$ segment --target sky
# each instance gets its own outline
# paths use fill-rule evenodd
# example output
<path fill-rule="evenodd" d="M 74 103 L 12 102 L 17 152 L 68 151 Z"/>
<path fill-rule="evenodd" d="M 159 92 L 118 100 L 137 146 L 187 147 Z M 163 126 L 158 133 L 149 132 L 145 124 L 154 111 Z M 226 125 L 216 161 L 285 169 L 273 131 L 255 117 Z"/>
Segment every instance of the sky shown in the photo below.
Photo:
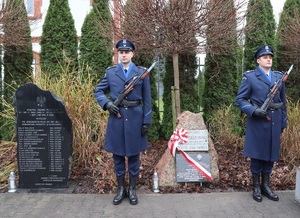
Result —
<path fill-rule="evenodd" d="M 271 3 L 273 7 L 273 11 L 275 18 L 275 19 L 278 25 L 279 17 L 279 16 L 282 11 L 285 1 L 286 0 L 271 0 Z"/>

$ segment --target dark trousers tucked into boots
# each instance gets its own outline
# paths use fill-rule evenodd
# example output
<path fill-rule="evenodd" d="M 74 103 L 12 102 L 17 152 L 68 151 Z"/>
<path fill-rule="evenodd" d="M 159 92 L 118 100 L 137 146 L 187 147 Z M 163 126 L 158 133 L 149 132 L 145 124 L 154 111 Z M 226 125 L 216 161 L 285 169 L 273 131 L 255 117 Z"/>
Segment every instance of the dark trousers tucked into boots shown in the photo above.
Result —
<path fill-rule="evenodd" d="M 261 190 L 260 183 L 260 176 L 254 175 L 252 176 L 253 182 L 253 199 L 256 201 L 261 202 L 262 200 Z"/>
<path fill-rule="evenodd" d="M 130 187 L 129 185 L 128 195 L 130 204 L 135 205 L 138 203 L 138 199 L 136 195 L 136 187 L 137 177 L 130 177 L 130 183 L 129 181 Z"/>
<path fill-rule="evenodd" d="M 118 187 L 118 192 L 116 196 L 114 197 L 113 202 L 114 205 L 117 205 L 121 203 L 123 199 L 127 197 L 127 192 L 125 186 L 125 181 L 124 177 L 117 177 Z"/>
<path fill-rule="evenodd" d="M 276 201 L 280 200 L 279 199 L 279 198 L 271 189 L 269 184 L 270 180 L 270 174 L 262 174 L 262 181 L 261 190 L 262 194 L 271 200 Z"/>

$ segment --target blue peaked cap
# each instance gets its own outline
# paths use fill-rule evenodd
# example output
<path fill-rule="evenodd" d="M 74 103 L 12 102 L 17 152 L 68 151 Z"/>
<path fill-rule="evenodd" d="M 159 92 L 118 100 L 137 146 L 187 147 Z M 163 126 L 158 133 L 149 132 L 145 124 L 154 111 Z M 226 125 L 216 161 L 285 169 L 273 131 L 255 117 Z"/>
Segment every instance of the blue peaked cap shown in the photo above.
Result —
<path fill-rule="evenodd" d="M 259 47 L 254 56 L 255 59 L 257 59 L 264 55 L 272 55 L 272 56 L 274 55 L 274 51 L 272 47 L 268 45 L 264 45 L 264 46 Z"/>
<path fill-rule="evenodd" d="M 134 46 L 133 42 L 127 39 L 123 39 L 119 41 L 116 45 L 117 50 L 129 50 L 133 51 L 135 50 L 135 46 Z"/>

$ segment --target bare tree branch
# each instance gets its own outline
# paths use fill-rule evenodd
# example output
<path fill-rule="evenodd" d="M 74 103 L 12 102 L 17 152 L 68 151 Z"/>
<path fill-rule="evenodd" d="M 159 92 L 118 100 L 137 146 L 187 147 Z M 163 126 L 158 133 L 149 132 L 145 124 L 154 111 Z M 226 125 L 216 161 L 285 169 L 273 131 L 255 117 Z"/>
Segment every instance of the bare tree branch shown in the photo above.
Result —
<path fill-rule="evenodd" d="M 226 1 L 216 0 L 212 1 L 208 0 L 172 0 L 168 1 L 164 0 L 146 0 L 142 1 L 136 0 L 128 0 L 126 5 L 120 0 L 120 10 L 122 15 L 122 29 L 120 38 L 125 37 L 130 37 L 137 45 L 139 49 L 146 50 L 154 50 L 158 53 L 165 53 L 172 54 L 178 52 L 186 51 L 197 48 L 203 52 L 208 49 L 213 49 L 207 46 L 206 38 L 208 27 L 210 28 L 210 37 L 214 37 L 214 48 L 219 48 L 214 52 L 224 53 L 231 45 L 224 44 L 222 40 L 226 34 L 230 34 L 230 31 L 236 26 L 240 26 L 244 20 L 242 14 L 246 8 L 247 0 L 241 0 L 237 1 L 235 10 L 228 10 L 229 5 Z M 242 33 L 239 30 L 239 35 Z M 196 36 L 197 41 L 194 40 Z M 233 17 L 236 19 L 231 19 Z"/>
<path fill-rule="evenodd" d="M 300 37 L 299 39 L 300 31 L 300 16 L 299 12 L 295 9 L 293 13 L 294 15 L 295 16 L 284 18 L 286 19 L 283 23 L 285 24 L 282 30 L 279 34 L 280 40 L 280 44 L 284 49 L 280 51 L 282 54 L 281 58 L 288 63 L 291 62 L 295 64 L 299 65 L 300 45 Z"/>
<path fill-rule="evenodd" d="M 0 10 L 0 44 L 5 43 L 6 47 L 13 46 L 26 46 L 28 43 L 28 37 L 24 35 L 25 30 L 26 26 L 24 25 L 24 21 L 21 15 L 22 11 L 22 5 L 15 6 L 17 1 L 18 0 L 12 0 L 6 1 L 2 0 L 2 2 Z M 5 29 L 5 35 L 4 32 L 4 27 Z M 14 5 L 14 7 L 10 6 Z M 6 4 L 3 3 L 5 2 Z"/>

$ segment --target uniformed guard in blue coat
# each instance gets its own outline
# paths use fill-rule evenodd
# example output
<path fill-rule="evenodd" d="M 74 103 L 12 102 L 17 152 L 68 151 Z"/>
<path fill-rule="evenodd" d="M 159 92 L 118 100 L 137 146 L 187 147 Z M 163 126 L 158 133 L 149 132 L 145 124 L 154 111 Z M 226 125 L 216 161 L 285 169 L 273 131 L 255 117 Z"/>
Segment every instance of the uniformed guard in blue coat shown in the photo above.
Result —
<path fill-rule="evenodd" d="M 236 99 L 236 104 L 244 113 L 248 115 L 247 120 L 245 143 L 243 153 L 246 156 L 251 158 L 250 167 L 252 173 L 253 185 L 253 199 L 261 203 L 262 199 L 262 194 L 272 200 L 277 201 L 279 200 L 278 196 L 272 191 L 269 185 L 270 175 L 271 174 L 274 162 L 278 161 L 280 153 L 280 137 L 282 132 L 287 126 L 286 97 L 284 84 L 283 82 L 267 111 L 260 109 L 275 82 L 281 78 L 283 74 L 280 72 L 271 70 L 272 64 L 272 59 L 274 52 L 272 47 L 268 45 L 264 45 L 259 48 L 255 54 L 255 58 L 259 66 L 255 70 L 251 70 L 243 73 L 241 84 Z M 269 122 L 266 118 L 267 114 L 271 119 Z M 262 184 L 260 184 L 261 178 L 262 176 Z"/>
<path fill-rule="evenodd" d="M 142 74 L 147 69 L 135 65 L 131 60 L 134 54 L 135 46 L 129 39 L 121 39 L 116 45 L 118 52 L 120 64 L 107 68 L 104 77 L 100 82 L 95 89 L 94 94 L 97 101 L 102 108 L 110 112 L 106 133 L 104 148 L 107 151 L 113 153 L 114 164 L 114 168 L 117 179 L 119 190 L 113 201 L 115 205 L 120 204 L 124 198 L 129 197 L 130 203 L 134 205 L 138 203 L 135 189 L 140 165 L 140 152 L 145 151 L 148 147 L 146 134 L 149 130 L 152 120 L 151 92 L 149 75 L 139 81 L 119 107 L 113 104 L 125 87 L 133 78 Z M 125 160 L 127 156 L 128 163 L 129 179 L 130 177 L 128 194 L 127 193 L 124 180 L 126 171 Z M 116 117 L 120 112 L 121 118 Z M 108 92 L 110 97 L 106 96 Z"/>

